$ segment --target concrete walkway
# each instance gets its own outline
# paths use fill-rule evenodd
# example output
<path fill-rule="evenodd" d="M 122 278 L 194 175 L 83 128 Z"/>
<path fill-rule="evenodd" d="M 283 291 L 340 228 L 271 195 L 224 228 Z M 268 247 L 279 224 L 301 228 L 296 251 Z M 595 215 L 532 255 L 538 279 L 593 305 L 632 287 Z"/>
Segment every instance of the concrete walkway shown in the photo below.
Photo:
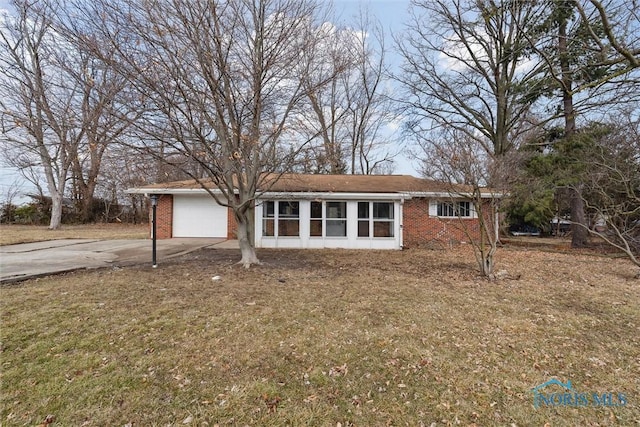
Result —
<path fill-rule="evenodd" d="M 149 263 L 151 267 L 152 259 L 152 241 L 148 239 L 140 240 L 103 240 L 81 239 L 65 239 L 12 245 L 0 246 L 0 283 L 8 283 L 20 281 L 36 277 L 81 269 Z M 175 238 L 158 240 L 156 257 L 158 265 L 167 259 L 189 253 L 205 247 L 228 248 L 238 248 L 238 241 L 231 240 L 207 238 Z"/>

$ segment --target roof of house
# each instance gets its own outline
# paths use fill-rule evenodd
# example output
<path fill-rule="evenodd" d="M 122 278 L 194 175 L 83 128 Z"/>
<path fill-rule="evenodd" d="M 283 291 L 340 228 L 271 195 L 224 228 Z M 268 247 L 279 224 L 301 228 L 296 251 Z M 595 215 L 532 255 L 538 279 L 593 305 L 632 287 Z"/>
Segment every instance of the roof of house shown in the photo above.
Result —
<path fill-rule="evenodd" d="M 263 177 L 259 191 L 290 193 L 310 192 L 315 193 L 471 193 L 471 187 L 464 185 L 452 185 L 448 183 L 415 177 L 408 175 L 339 175 L 317 174 L 285 174 L 279 175 L 271 174 Z M 137 188 L 135 192 L 182 192 L 192 190 L 201 190 L 203 185 L 208 185 L 213 182 L 207 178 L 199 183 L 195 180 L 178 181 L 166 183 L 159 183 Z M 483 189 L 483 193 L 490 193 L 490 189 Z"/>

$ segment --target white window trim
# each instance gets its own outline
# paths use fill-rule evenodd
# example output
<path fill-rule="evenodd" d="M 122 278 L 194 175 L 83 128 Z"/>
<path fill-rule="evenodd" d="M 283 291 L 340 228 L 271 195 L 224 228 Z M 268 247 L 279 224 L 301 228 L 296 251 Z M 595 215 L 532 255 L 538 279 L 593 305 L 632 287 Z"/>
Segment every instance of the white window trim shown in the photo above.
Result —
<path fill-rule="evenodd" d="M 398 233 L 398 220 L 395 216 L 399 214 L 396 211 L 396 203 L 392 201 L 378 200 L 360 200 L 355 204 L 357 209 L 357 203 L 365 202 L 369 204 L 369 218 L 360 218 L 356 211 L 356 239 L 361 240 L 369 240 L 373 239 L 378 240 L 395 240 L 396 238 L 395 234 Z M 373 209 L 373 203 L 387 203 L 391 205 L 391 211 L 394 216 L 393 218 L 374 218 Z M 391 223 L 394 236 L 380 237 L 374 237 L 374 222 L 384 222 Z M 368 220 L 369 232 L 369 236 L 358 236 L 358 222 Z"/>
<path fill-rule="evenodd" d="M 446 219 L 464 219 L 464 220 L 477 218 L 477 212 L 475 208 L 475 204 L 472 200 L 466 199 L 455 199 L 451 200 L 441 199 L 431 199 L 429 202 L 429 216 L 432 217 Z M 459 203 L 462 202 L 469 202 L 469 216 L 461 216 L 457 215 L 451 216 L 440 216 L 437 214 L 438 210 L 438 205 L 441 203 Z"/>
<path fill-rule="evenodd" d="M 255 219 L 256 247 L 269 248 L 293 248 L 297 249 L 312 248 L 376 249 L 402 249 L 402 201 L 398 200 L 377 198 L 375 194 L 371 198 L 356 200 L 347 200 L 347 236 L 310 236 L 311 201 L 344 201 L 339 198 L 329 198 L 321 200 L 315 199 L 298 200 L 300 204 L 300 236 L 263 236 L 263 221 L 262 221 L 264 202 L 284 200 L 290 201 L 293 199 L 259 199 L 256 204 Z M 357 237 L 358 226 L 357 201 L 368 202 L 376 201 L 392 203 L 394 211 L 393 227 L 394 237 L 372 237 L 373 230 L 370 237 Z"/>
<path fill-rule="evenodd" d="M 265 200 L 261 202 L 261 231 L 260 229 L 261 239 L 300 239 L 302 232 L 301 226 L 302 224 L 302 219 L 301 204 L 299 200 L 281 199 L 283 200 Z M 298 202 L 298 218 L 288 217 L 280 218 L 279 207 L 280 202 Z M 298 221 L 298 236 L 284 236 L 279 234 L 279 220 L 292 221 Z M 264 220 L 273 220 L 274 224 L 274 236 L 264 236 Z M 264 206 L 266 202 L 270 202 L 274 203 L 274 217 L 264 217 Z"/>
<path fill-rule="evenodd" d="M 348 205 L 347 201 L 343 200 L 336 200 L 328 199 L 320 202 L 322 206 L 322 218 L 311 218 L 309 214 L 309 228 L 310 226 L 310 221 L 315 220 L 322 220 L 322 236 L 311 236 L 309 232 L 309 239 L 313 239 L 317 240 L 322 239 L 331 239 L 335 240 L 340 239 L 347 239 L 349 235 L 349 224 Z M 329 218 L 327 215 L 327 204 L 332 202 L 341 203 L 345 203 L 345 218 Z M 346 228 L 345 235 L 337 236 L 331 236 L 327 235 L 327 221 L 345 221 Z M 309 206 L 309 208 L 311 204 L 311 200 Z"/>

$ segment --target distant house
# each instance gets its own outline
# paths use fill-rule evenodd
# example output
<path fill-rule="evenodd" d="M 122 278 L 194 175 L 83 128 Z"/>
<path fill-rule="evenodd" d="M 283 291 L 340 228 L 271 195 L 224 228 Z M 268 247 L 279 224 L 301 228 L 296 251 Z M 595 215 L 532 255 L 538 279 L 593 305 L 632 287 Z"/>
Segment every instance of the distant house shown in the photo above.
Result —
<path fill-rule="evenodd" d="M 437 243 L 464 242 L 469 240 L 468 233 L 479 234 L 479 223 L 475 207 L 465 186 L 451 187 L 445 183 L 403 175 L 317 175 L 285 174 L 270 184 L 268 191 L 261 193 L 255 203 L 255 246 L 261 248 L 338 248 L 399 249 Z M 194 237 L 214 237 L 234 239 L 236 227 L 233 215 L 229 208 L 220 205 L 194 180 L 149 185 L 128 190 L 132 193 L 159 195 L 157 211 L 157 238 Z M 487 191 L 482 194 L 487 199 L 496 196 Z"/>

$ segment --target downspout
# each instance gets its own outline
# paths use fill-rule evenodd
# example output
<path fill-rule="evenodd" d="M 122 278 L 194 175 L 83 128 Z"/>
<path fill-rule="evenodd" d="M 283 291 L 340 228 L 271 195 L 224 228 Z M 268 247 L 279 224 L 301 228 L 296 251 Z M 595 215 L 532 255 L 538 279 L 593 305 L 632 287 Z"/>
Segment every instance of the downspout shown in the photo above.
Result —
<path fill-rule="evenodd" d="M 498 243 L 500 242 L 499 237 L 499 210 L 497 204 L 492 202 L 493 207 L 494 221 L 495 238 L 495 242 Z"/>
<path fill-rule="evenodd" d="M 399 245 L 401 250 L 404 249 L 403 244 L 403 235 L 404 231 L 403 224 L 403 212 L 404 198 L 400 198 L 399 213 Z"/>

